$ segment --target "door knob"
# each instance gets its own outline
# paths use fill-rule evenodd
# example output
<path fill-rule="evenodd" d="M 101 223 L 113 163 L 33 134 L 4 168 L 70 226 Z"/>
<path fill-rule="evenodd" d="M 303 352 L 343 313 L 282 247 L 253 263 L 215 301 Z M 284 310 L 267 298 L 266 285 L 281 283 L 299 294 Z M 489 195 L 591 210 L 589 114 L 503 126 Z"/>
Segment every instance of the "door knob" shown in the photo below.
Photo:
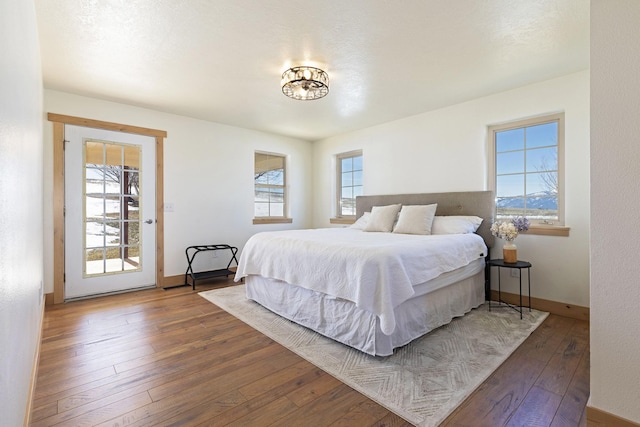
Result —
<path fill-rule="evenodd" d="M 143 221 L 148 224 L 152 224 L 154 221 L 151 219 L 146 219 L 148 220 Z"/>

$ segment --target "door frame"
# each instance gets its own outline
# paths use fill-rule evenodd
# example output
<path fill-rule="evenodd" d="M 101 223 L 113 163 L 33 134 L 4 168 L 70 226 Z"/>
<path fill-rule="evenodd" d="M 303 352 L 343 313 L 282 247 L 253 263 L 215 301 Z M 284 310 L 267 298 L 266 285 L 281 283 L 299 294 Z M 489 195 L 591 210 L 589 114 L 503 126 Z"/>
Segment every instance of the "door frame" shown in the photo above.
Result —
<path fill-rule="evenodd" d="M 156 224 L 156 287 L 163 287 L 164 277 L 164 216 L 163 207 L 164 203 L 163 194 L 163 142 L 167 135 L 166 131 L 64 115 L 48 113 L 47 118 L 53 125 L 53 225 L 54 229 L 53 248 L 53 279 L 54 287 L 53 304 L 64 303 L 64 269 L 65 261 L 64 254 L 65 240 L 64 217 L 64 204 L 65 200 L 64 189 L 64 128 L 65 124 L 150 136 L 155 138 L 156 160 L 156 204 L 155 208 Z"/>

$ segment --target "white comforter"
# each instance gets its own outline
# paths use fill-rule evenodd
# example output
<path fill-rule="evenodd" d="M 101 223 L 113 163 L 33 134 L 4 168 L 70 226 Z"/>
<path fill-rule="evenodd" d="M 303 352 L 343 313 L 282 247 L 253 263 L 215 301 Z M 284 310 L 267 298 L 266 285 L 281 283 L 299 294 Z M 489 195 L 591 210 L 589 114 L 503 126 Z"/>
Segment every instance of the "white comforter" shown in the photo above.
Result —
<path fill-rule="evenodd" d="M 235 279 L 237 281 L 249 275 L 258 275 L 283 281 L 354 302 L 359 308 L 370 311 L 379 317 L 382 332 L 388 335 L 395 329 L 394 308 L 414 295 L 413 286 L 435 278 L 441 274 L 462 267 L 488 253 L 482 238 L 475 234 L 430 235 L 430 236 L 367 232 L 348 228 L 319 229 L 267 232 L 259 233 L 251 237 L 242 251 Z"/>

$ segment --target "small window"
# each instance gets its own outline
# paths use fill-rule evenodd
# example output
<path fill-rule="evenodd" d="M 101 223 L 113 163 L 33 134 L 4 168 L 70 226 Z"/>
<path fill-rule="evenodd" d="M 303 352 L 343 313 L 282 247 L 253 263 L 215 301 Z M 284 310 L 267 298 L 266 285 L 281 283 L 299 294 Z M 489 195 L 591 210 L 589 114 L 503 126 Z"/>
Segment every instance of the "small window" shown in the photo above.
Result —
<path fill-rule="evenodd" d="M 355 217 L 356 213 L 356 197 L 363 195 L 363 185 L 362 181 L 363 175 L 363 159 L 361 150 L 337 155 L 337 180 L 337 195 L 336 199 L 337 203 L 337 217 Z"/>
<path fill-rule="evenodd" d="M 555 114 L 547 116 L 489 127 L 489 136 L 492 152 L 492 163 L 490 180 L 496 195 L 496 215 L 499 220 L 516 216 L 526 216 L 533 225 L 564 225 L 563 162 L 564 114 Z"/>
<path fill-rule="evenodd" d="M 256 152 L 255 155 L 255 173 L 254 180 L 255 184 L 254 215 L 255 218 L 284 218 L 286 215 L 287 202 L 286 191 L 286 158 L 284 155 Z"/>

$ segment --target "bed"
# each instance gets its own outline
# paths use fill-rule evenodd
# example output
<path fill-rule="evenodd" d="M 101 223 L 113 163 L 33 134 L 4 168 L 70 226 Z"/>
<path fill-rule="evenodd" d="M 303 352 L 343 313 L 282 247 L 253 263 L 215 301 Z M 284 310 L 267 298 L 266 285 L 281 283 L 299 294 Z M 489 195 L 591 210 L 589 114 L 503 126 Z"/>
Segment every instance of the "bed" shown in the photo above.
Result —
<path fill-rule="evenodd" d="M 247 297 L 279 315 L 373 356 L 387 356 L 400 347 L 482 304 L 489 293 L 486 271 L 486 258 L 493 243 L 490 227 L 494 214 L 494 197 L 491 191 L 476 192 L 430 193 L 397 195 L 361 196 L 356 199 L 357 223 L 350 227 L 307 230 L 293 230 L 259 233 L 251 237 L 241 252 L 235 281 L 245 280 Z M 431 215 L 428 230 L 415 231 L 406 219 L 419 213 L 420 218 Z M 460 224 L 468 228 L 471 217 L 475 223 L 472 230 L 456 232 Z M 383 212 L 388 217 L 381 230 L 379 221 Z M 385 228 L 392 214 L 394 219 L 392 229 Z"/>

